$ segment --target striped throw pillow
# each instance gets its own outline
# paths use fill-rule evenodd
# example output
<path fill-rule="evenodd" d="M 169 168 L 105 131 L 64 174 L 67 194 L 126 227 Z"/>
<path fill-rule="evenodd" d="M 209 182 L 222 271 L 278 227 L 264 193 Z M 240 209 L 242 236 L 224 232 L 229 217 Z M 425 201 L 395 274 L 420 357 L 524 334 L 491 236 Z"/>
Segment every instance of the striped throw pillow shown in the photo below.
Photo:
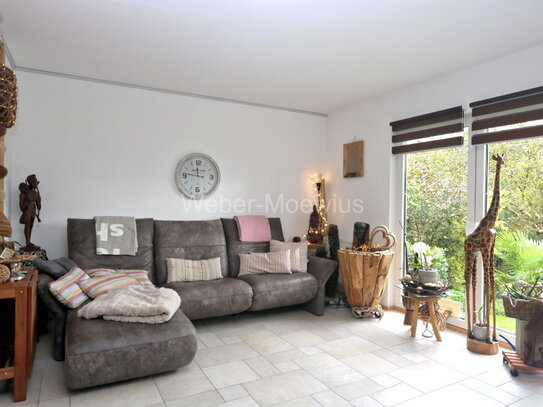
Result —
<path fill-rule="evenodd" d="M 290 249 L 291 251 L 294 250 L 299 249 L 299 263 L 295 263 L 297 259 L 293 259 L 291 254 L 292 267 L 292 271 L 299 272 L 307 272 L 308 254 L 308 245 L 307 241 L 295 242 L 285 242 L 274 240 L 270 240 L 270 251 L 273 252 L 281 251 Z"/>
<path fill-rule="evenodd" d="M 113 274 L 116 271 L 112 269 L 102 268 L 97 268 L 95 269 L 89 269 L 85 270 L 86 274 L 91 278 L 94 278 L 101 277 Z"/>
<path fill-rule="evenodd" d="M 82 290 L 77 283 L 90 279 L 86 273 L 81 268 L 73 267 L 68 273 L 56 280 L 49 283 L 49 289 L 55 298 L 68 307 L 74 309 L 80 306 L 89 298 Z"/>
<path fill-rule="evenodd" d="M 131 286 L 139 286 L 140 284 L 134 279 L 122 274 L 113 274 L 100 277 L 90 278 L 87 280 L 77 282 L 80 287 L 88 297 L 95 298 L 112 290 L 118 289 Z"/>
<path fill-rule="evenodd" d="M 240 254 L 240 269 L 238 276 L 258 274 L 283 274 L 285 273 L 292 274 L 290 257 L 291 258 L 290 250 L 285 250 L 283 251 L 279 251 L 267 253 L 260 253 Z"/>
<path fill-rule="evenodd" d="M 154 286 L 154 284 L 149 279 L 147 271 L 143 270 L 132 270 L 118 269 L 120 270 L 115 270 L 115 273 L 125 275 L 137 281 L 140 285 L 149 286 Z"/>
<path fill-rule="evenodd" d="M 92 278 L 102 277 L 114 274 L 120 274 L 125 275 L 136 280 L 140 285 L 155 286 L 150 280 L 148 276 L 148 272 L 144 270 L 120 269 L 116 269 L 98 268 L 96 269 L 89 269 L 84 271 Z"/>
<path fill-rule="evenodd" d="M 192 281 L 208 281 L 223 278 L 221 270 L 221 266 L 220 257 L 202 260 L 192 260 L 172 258 L 167 258 L 167 268 L 168 272 L 167 283 L 179 281 L 187 282 Z"/>

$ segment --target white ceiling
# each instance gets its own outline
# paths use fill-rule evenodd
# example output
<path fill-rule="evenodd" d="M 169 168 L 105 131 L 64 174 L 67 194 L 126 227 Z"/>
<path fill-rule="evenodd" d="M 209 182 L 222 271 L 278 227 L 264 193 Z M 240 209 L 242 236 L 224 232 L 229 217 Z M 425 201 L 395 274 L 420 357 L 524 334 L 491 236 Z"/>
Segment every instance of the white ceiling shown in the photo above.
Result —
<path fill-rule="evenodd" d="M 59 73 L 315 112 L 328 113 L 362 99 L 422 81 L 503 55 L 543 43 L 543 0 L 206 0 L 0 0 L 0 28 L 16 66 Z"/>

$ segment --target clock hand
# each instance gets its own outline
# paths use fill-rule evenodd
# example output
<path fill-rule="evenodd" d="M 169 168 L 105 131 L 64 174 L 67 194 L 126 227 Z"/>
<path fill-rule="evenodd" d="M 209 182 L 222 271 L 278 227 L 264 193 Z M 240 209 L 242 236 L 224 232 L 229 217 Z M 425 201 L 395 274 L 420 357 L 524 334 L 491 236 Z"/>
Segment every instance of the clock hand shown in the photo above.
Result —
<path fill-rule="evenodd" d="M 189 173 L 187 173 L 188 176 L 192 176 L 201 178 L 205 178 L 203 176 L 195 174 Z"/>

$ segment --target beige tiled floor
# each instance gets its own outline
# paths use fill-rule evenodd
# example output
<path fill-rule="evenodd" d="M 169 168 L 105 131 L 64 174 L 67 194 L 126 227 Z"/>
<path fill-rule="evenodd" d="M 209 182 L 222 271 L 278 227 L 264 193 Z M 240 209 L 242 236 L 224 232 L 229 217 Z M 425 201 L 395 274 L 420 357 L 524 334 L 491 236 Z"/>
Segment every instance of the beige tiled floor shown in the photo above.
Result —
<path fill-rule="evenodd" d="M 30 382 L 27 401 L 18 405 L 49 407 L 142 406 L 279 406 L 283 407 L 326 406 L 481 406 L 543 406 L 543 372 L 521 372 L 518 378 L 511 377 L 500 356 L 485 356 L 473 354 L 465 350 L 465 336 L 452 331 L 444 332 L 442 343 L 420 337 L 410 339 L 408 327 L 402 324 L 403 315 L 388 311 L 382 321 L 355 320 L 347 309 L 328 309 L 325 317 L 317 317 L 297 308 L 253 313 L 196 322 L 200 347 L 194 361 L 184 369 L 147 378 L 80 391 L 71 392 L 64 385 L 63 363 L 53 361 L 50 355 L 50 338 L 44 336 L 38 346 L 33 377 Z M 0 406 L 12 406 L 10 390 L 0 383 Z"/>

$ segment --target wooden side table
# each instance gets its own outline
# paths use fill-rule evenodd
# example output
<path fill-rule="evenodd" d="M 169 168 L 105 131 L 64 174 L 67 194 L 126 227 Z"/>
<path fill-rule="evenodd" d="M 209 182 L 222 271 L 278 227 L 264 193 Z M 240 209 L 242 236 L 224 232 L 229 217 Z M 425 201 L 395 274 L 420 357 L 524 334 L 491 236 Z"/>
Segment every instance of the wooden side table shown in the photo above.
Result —
<path fill-rule="evenodd" d="M 28 272 L 25 279 L 15 282 L 8 282 L 0 285 L 0 300 L 10 299 L 14 299 L 14 312 L 11 320 L 3 320 L 2 325 L 8 325 L 11 321 L 14 326 L 13 342 L 10 351 L 11 355 L 7 355 L 4 359 L 6 362 L 5 366 L 0 366 L 0 380 L 9 379 L 14 378 L 14 385 L 13 398 L 14 402 L 22 401 L 26 399 L 27 387 L 27 381 L 31 377 L 34 353 L 36 341 L 36 330 L 37 288 L 38 274 L 36 268 L 25 268 Z M 4 327 L 0 326 L 0 331 L 2 335 L 6 335 L 9 330 Z"/>
<path fill-rule="evenodd" d="M 437 341 L 441 342 L 442 340 L 440 333 L 439 327 L 437 321 L 435 311 L 435 304 L 443 297 L 439 296 L 427 296 L 409 293 L 407 297 L 413 300 L 413 312 L 411 324 L 411 337 L 415 337 L 419 318 L 419 310 L 421 302 L 427 302 L 429 311 L 429 321 L 431 324 Z"/>

